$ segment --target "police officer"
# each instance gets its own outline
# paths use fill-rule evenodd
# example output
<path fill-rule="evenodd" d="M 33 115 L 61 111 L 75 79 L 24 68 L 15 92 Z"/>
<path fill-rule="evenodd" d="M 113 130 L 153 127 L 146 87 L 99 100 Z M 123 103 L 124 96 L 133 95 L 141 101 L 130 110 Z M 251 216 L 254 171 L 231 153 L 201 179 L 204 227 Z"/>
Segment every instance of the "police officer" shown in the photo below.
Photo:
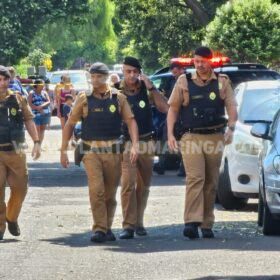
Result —
<path fill-rule="evenodd" d="M 153 143 L 152 139 L 154 129 L 152 121 L 152 114 L 150 104 L 154 103 L 159 111 L 166 113 L 168 109 L 167 103 L 163 96 L 158 91 L 146 75 L 142 74 L 141 65 L 137 59 L 133 57 L 125 57 L 123 64 L 123 68 L 124 80 L 114 86 L 118 88 L 126 95 L 129 103 L 135 116 L 139 131 L 139 156 L 136 163 L 131 163 L 128 153 L 123 153 L 122 171 L 121 186 L 122 184 L 121 199 L 123 215 L 123 230 L 120 235 L 120 239 L 130 239 L 134 237 L 134 231 L 139 235 L 143 236 L 147 234 L 143 224 L 144 211 L 146 207 L 149 193 L 149 189 L 151 181 L 153 161 L 152 147 Z M 128 137 L 127 129 L 124 125 L 124 135 Z"/>
<path fill-rule="evenodd" d="M 212 229 L 214 221 L 214 205 L 216 194 L 216 189 L 219 173 L 219 169 L 223 151 L 224 145 L 232 142 L 233 134 L 237 117 L 236 103 L 230 81 L 226 75 L 219 74 L 215 74 L 211 68 L 210 60 L 212 57 L 212 51 L 207 47 L 200 47 L 195 50 L 194 61 L 194 65 L 196 70 L 192 75 L 184 74 L 179 77 L 168 102 L 170 106 L 167 119 L 168 129 L 168 143 L 171 150 L 176 150 L 178 147 L 173 132 L 174 125 L 180 110 L 185 134 L 181 137 L 180 146 L 186 172 L 186 185 L 185 208 L 184 216 L 185 226 L 183 234 L 190 239 L 199 238 L 198 227 L 201 227 L 202 237 L 207 238 L 213 238 L 214 236 Z M 225 120 L 225 107 L 228 115 L 227 128 Z"/>
<path fill-rule="evenodd" d="M 172 165 L 172 167 L 177 166 L 179 167 L 179 171 L 177 175 L 180 176 L 185 176 L 185 173 L 181 158 L 176 154 L 175 154 L 164 153 L 159 156 L 159 160 L 158 162 L 154 164 L 154 171 L 158 173 L 159 175 L 163 175 L 165 172 L 166 168 L 168 165 Z M 177 62 L 172 62 L 169 68 L 172 75 L 169 79 L 163 79 L 159 87 L 160 90 L 164 92 L 165 96 L 169 99 L 176 82 L 180 75 L 181 76 L 185 71 L 185 69 L 182 64 L 181 64 Z M 167 140 L 167 127 L 166 122 L 165 122 L 164 121 L 162 136 L 164 142 L 168 141 Z M 164 116 L 164 120 L 166 121 L 166 115 L 165 113 Z M 163 114 L 158 114 L 160 115 L 158 116 L 163 115 Z"/>
<path fill-rule="evenodd" d="M 127 124 L 132 141 L 132 145 L 129 156 L 129 160 L 133 163 L 136 161 L 138 150 L 138 136 L 137 125 L 125 96 L 121 94 L 114 88 L 108 86 L 107 81 L 109 74 L 109 69 L 105 64 L 98 62 L 91 66 L 90 71 L 93 88 L 93 92 L 88 96 L 84 93 L 80 93 L 76 101 L 69 118 L 63 131 L 63 135 L 61 151 L 61 165 L 66 168 L 69 164 L 67 152 L 68 143 L 72 135 L 75 123 L 82 120 L 82 133 L 81 138 L 83 142 L 83 149 L 89 151 L 83 156 L 83 161 L 88 179 L 90 202 L 94 223 L 91 241 L 99 243 L 107 241 L 114 241 L 115 237 L 111 230 L 111 228 L 116 207 L 116 194 L 117 188 L 121 174 L 121 154 L 119 149 L 113 150 L 121 134 L 121 129 L 122 119 Z"/>
<path fill-rule="evenodd" d="M 11 77 L 10 73 L 6 67 L 0 65 L 0 240 L 2 240 L 5 232 L 7 222 L 9 232 L 15 236 L 20 236 L 20 229 L 18 223 L 18 219 L 23 202 L 27 192 L 28 174 L 26 162 L 26 157 L 22 146 L 25 140 L 24 131 L 24 123 L 27 130 L 34 142 L 32 153 L 33 158 L 36 159 L 40 156 L 40 144 L 35 125 L 33 121 L 33 115 L 25 99 L 18 93 L 8 89 Z M 5 191 L 6 181 L 11 188 L 10 196 L 7 207 L 5 203 Z"/>

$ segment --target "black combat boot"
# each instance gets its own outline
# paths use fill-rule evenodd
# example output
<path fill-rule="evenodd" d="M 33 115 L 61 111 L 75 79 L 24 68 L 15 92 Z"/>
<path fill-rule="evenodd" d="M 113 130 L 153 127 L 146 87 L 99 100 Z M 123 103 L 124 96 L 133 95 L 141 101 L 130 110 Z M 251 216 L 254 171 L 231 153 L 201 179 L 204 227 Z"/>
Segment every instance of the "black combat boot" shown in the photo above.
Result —
<path fill-rule="evenodd" d="M 185 226 L 183 233 L 183 235 L 191 239 L 194 239 L 199 238 L 198 228 L 198 224 L 196 223 L 186 223 Z"/>
<path fill-rule="evenodd" d="M 16 236 L 20 236 L 21 233 L 20 230 L 19 226 L 17 222 L 11 222 L 7 220 L 8 228 L 9 231 L 11 235 Z"/>
<path fill-rule="evenodd" d="M 134 230 L 130 229 L 125 229 L 120 233 L 119 238 L 122 239 L 133 239 L 134 237 Z"/>

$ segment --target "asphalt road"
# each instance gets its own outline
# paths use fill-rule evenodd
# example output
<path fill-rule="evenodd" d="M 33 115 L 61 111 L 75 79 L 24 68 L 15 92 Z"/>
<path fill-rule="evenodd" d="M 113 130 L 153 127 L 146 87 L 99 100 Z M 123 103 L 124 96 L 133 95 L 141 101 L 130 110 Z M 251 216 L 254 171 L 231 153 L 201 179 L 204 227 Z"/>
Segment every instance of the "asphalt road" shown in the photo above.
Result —
<path fill-rule="evenodd" d="M 61 132 L 55 122 L 51 130 L 46 132 L 46 140 L 42 157 L 39 161 L 33 162 L 28 151 L 28 159 L 30 174 L 30 188 L 19 221 L 21 228 L 22 234 L 18 239 L 6 232 L 4 241 L 0 242 L 0 258 L 1 262 L 0 279 L 111 279 L 225 279 L 280 279 L 280 237 L 264 237 L 256 225 L 257 211 L 257 201 L 253 199 L 244 211 L 224 211 L 218 204 L 215 211 L 216 219 L 215 230 L 216 238 L 212 240 L 205 240 L 201 239 L 193 241 L 183 238 L 184 179 L 176 177 L 175 172 L 168 172 L 165 176 L 154 175 L 145 221 L 149 236 L 130 240 L 120 240 L 99 245 L 90 242 L 92 220 L 89 203 L 87 185 L 84 170 L 71 164 L 70 168 L 65 170 L 60 167 L 58 150 L 61 139 Z M 121 230 L 121 211 L 119 203 L 117 209 L 113 229 L 117 236 Z M 70 159 L 74 155 L 70 151 Z M 117 196 L 119 201 L 119 190 Z"/>

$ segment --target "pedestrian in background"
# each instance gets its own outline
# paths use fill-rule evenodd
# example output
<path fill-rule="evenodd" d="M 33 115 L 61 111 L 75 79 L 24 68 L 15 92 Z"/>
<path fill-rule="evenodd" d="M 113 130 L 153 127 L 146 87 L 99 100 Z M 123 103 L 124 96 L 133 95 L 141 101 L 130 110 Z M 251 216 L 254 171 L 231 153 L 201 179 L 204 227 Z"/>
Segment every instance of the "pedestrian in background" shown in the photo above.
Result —
<path fill-rule="evenodd" d="M 186 172 L 186 189 L 184 218 L 185 226 L 183 234 L 187 237 L 192 239 L 199 237 L 198 227 L 200 227 L 203 238 L 213 238 L 214 236 L 212 229 L 214 222 L 214 206 L 220 166 L 224 145 L 231 143 L 237 117 L 237 105 L 229 78 L 223 74 L 215 74 L 211 67 L 212 51 L 207 47 L 200 47 L 195 50 L 194 59 L 194 64 L 196 71 L 192 74 L 182 74 L 177 81 L 168 102 L 170 106 L 167 119 L 168 131 L 168 143 L 171 150 L 177 150 L 178 146 L 173 132 L 175 123 L 179 114 L 181 114 L 181 116 L 184 133 L 180 141 L 180 148 Z M 226 128 L 225 107 L 227 112 L 228 118 Z"/>
<path fill-rule="evenodd" d="M 69 163 L 67 152 L 68 143 L 73 133 L 74 126 L 78 121 L 82 120 L 82 131 L 81 135 L 82 143 L 82 152 L 87 151 L 82 160 L 87 174 L 91 207 L 94 223 L 91 241 L 99 243 L 107 241 L 112 241 L 117 240 L 111 229 L 116 206 L 116 193 L 121 174 L 121 148 L 118 143 L 121 135 L 121 126 L 123 120 L 127 124 L 130 136 L 132 140 L 132 146 L 129 155 L 130 162 L 134 164 L 137 158 L 138 150 L 138 136 L 137 125 L 125 96 L 115 89 L 110 87 L 107 82 L 109 74 L 109 69 L 104 63 L 95 63 L 91 66 L 90 71 L 93 88 L 92 94 L 88 96 L 84 93 L 79 94 L 73 108 L 67 123 L 64 128 L 61 151 L 61 163 L 63 167 L 68 167 Z"/>
<path fill-rule="evenodd" d="M 75 91 L 73 86 L 71 83 L 71 78 L 67 75 L 63 75 L 61 78 L 61 83 L 56 86 L 55 90 L 57 109 L 57 115 L 60 119 L 61 124 L 61 128 L 63 129 L 65 125 L 65 119 L 63 116 L 63 107 L 65 103 L 65 99 L 67 95 L 72 95 L 74 100 L 75 100 Z"/>
<path fill-rule="evenodd" d="M 36 79 L 34 82 L 34 90 L 31 91 L 28 96 L 28 103 L 31 108 L 34 115 L 34 120 L 36 127 L 40 143 L 42 144 L 44 137 L 45 131 L 47 126 L 50 122 L 51 114 L 50 105 L 50 101 L 48 93 L 44 90 L 43 90 L 45 85 L 44 81 L 41 79 Z"/>

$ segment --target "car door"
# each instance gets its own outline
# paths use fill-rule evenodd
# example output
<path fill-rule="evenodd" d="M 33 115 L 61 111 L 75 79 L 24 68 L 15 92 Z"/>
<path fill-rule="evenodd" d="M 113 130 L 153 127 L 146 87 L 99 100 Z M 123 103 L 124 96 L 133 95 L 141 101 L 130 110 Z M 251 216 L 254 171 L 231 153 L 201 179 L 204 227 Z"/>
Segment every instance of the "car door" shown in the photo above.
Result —
<path fill-rule="evenodd" d="M 266 155 L 263 162 L 264 179 L 266 196 L 266 199 L 268 206 L 276 204 L 271 200 L 275 199 L 271 192 L 274 188 L 280 188 L 280 109 L 273 120 L 270 131 L 270 136 L 272 137 L 272 141 L 267 140 L 265 143 Z M 273 213 L 273 209 L 269 210 Z"/>

